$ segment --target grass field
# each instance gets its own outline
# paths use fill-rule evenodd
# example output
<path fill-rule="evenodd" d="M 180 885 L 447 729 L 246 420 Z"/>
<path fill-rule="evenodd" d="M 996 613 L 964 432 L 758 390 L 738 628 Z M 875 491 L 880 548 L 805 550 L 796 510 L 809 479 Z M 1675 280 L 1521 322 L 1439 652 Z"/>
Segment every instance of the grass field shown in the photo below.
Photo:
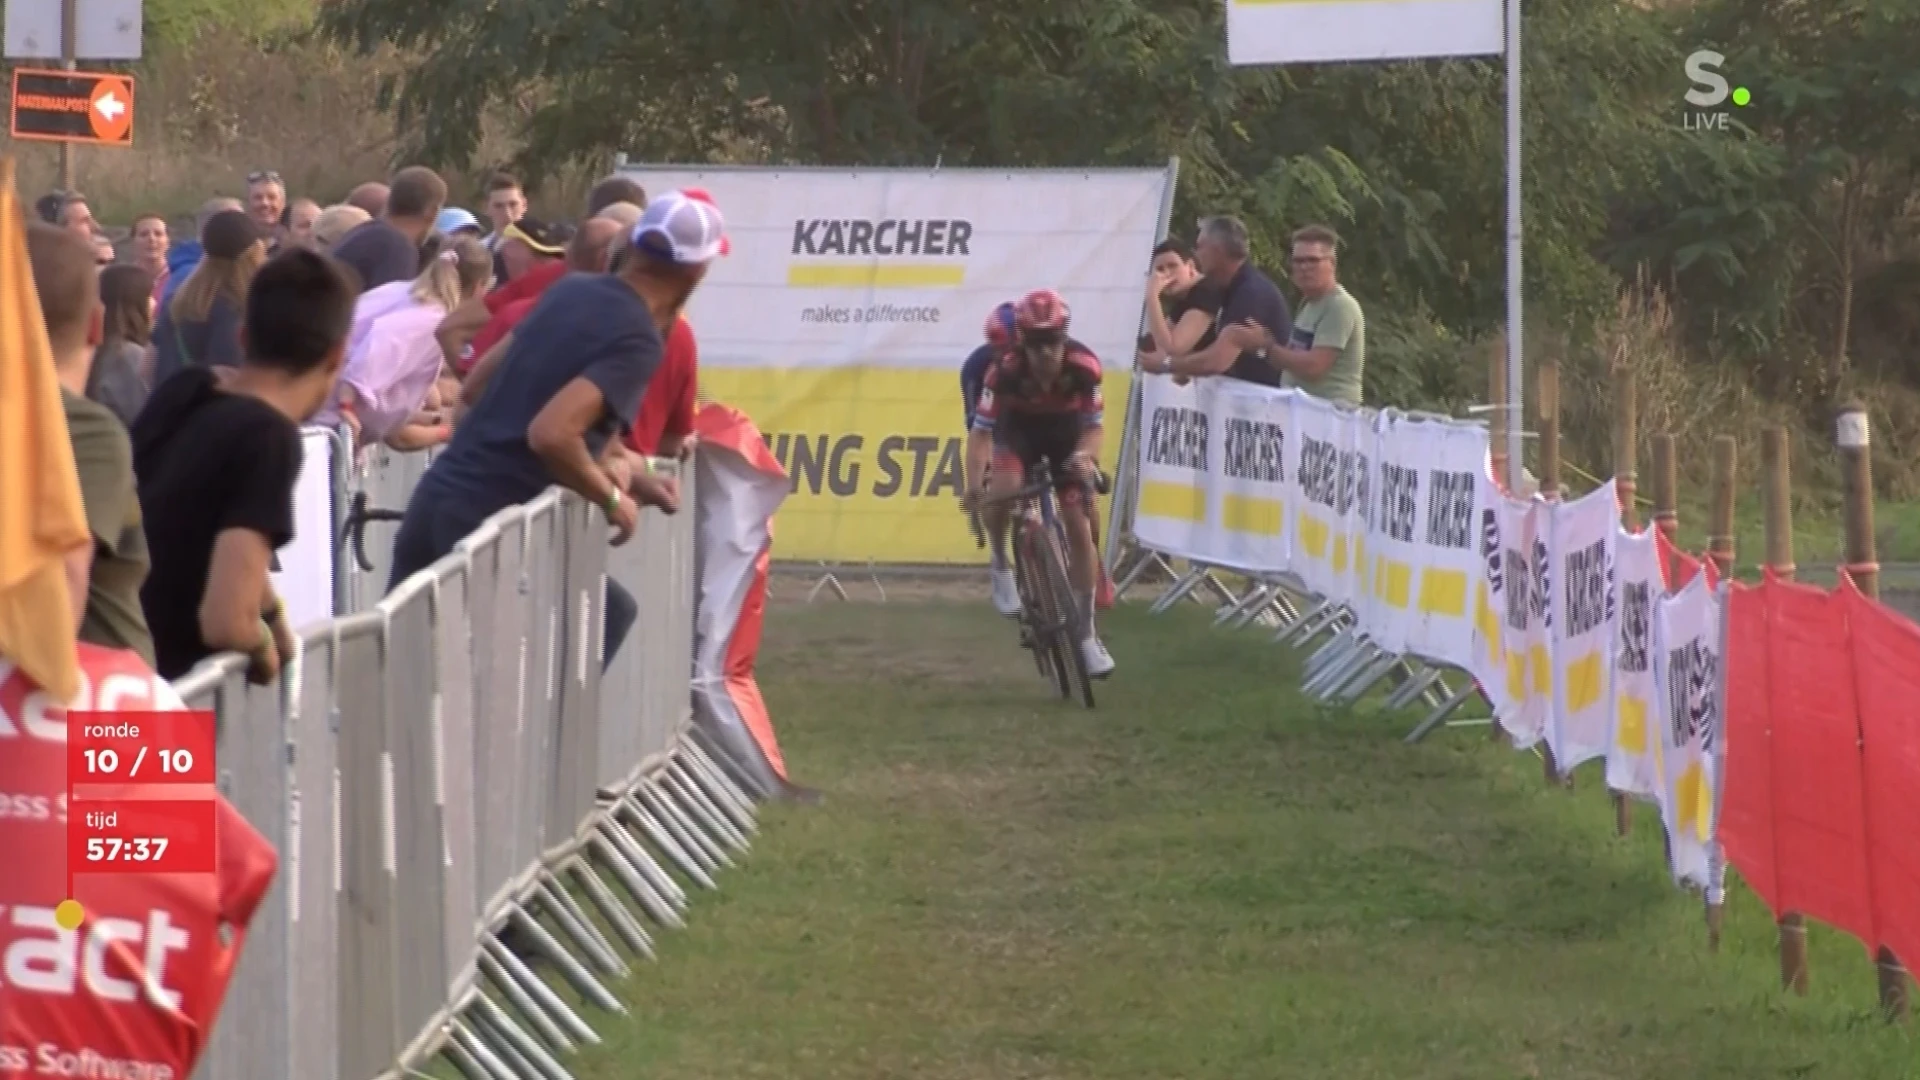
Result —
<path fill-rule="evenodd" d="M 694 902 L 689 930 L 663 936 L 659 956 L 623 988 L 634 1017 L 597 1022 L 608 1042 L 572 1064 L 581 1080 L 826 1080 L 1317 1080 L 1764 1080 L 1901 1080 L 1920 1076 L 1920 1033 L 1877 1020 L 1872 969 L 1857 944 L 1815 930 L 1810 998 L 1778 993 L 1772 924 L 1750 894 L 1735 889 L 1720 954 L 1708 954 L 1699 904 L 1669 885 L 1651 811 L 1628 841 L 1612 838 L 1610 805 L 1590 775 L 1571 793 L 1543 787 L 1537 759 L 1490 744 L 1482 728 L 1444 733 L 1415 748 L 1398 741 L 1413 718 L 1319 711 L 1292 694 L 1294 660 L 1257 633 L 1219 634 L 1194 605 L 1155 620 L 1136 607 L 1107 619 L 1106 634 L 1122 668 L 1094 714 L 1052 700 L 985 603 L 898 603 L 777 606 L 771 613 L 761 676 L 795 779 L 826 790 L 824 806 L 771 808 L 747 862 Z"/>

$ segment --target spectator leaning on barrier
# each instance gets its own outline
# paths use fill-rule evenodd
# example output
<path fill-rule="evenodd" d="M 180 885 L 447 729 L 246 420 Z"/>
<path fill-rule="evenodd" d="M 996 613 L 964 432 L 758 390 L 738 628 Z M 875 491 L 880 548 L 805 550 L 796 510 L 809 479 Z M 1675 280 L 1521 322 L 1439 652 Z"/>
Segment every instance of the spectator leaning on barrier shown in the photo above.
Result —
<path fill-rule="evenodd" d="M 1208 283 L 1220 290 L 1220 309 L 1214 325 L 1217 334 L 1229 325 L 1251 322 L 1267 328 L 1274 340 L 1286 340 L 1292 327 L 1288 304 L 1277 286 L 1249 260 L 1248 236 L 1244 224 L 1234 217 L 1216 216 L 1202 220 L 1194 250 L 1196 264 Z M 1223 333 L 1210 344 L 1191 353 L 1170 357 L 1147 370 L 1181 376 L 1226 376 L 1266 386 L 1279 386 L 1279 373 L 1255 350 L 1242 348 Z"/>
<path fill-rule="evenodd" d="M 627 492 L 670 512 L 678 507 L 678 486 L 668 477 L 633 471 L 617 436 L 631 428 L 648 383 L 661 363 L 664 345 L 658 326 L 684 305 L 714 259 L 727 252 L 723 218 L 713 205 L 672 193 L 652 205 L 630 237 L 619 273 L 572 275 L 553 286 L 518 329 L 498 371 L 416 487 L 395 541 L 391 589 L 452 551 L 457 543 L 500 509 L 534 499 L 553 483 L 564 485 L 603 509 L 618 545 L 630 539 L 638 523 L 638 508 Z M 615 654 L 637 615 L 635 599 L 616 581 L 608 580 L 603 664 Z"/>
<path fill-rule="evenodd" d="M 434 331 L 443 317 L 466 298 L 485 289 L 492 276 L 492 259 L 479 239 L 464 237 L 452 241 L 414 281 L 387 285 L 360 295 L 356 304 L 345 364 L 332 401 L 313 418 L 316 424 L 332 427 L 344 419 L 354 428 L 362 445 L 382 442 L 401 450 L 418 450 L 446 442 L 452 429 L 437 417 L 418 416 L 443 366 Z"/>
<path fill-rule="evenodd" d="M 198 264 L 204 253 L 201 238 L 211 220 L 220 213 L 244 210 L 241 201 L 230 197 L 215 197 L 204 202 L 196 215 L 193 235 L 174 244 L 167 256 L 168 282 L 162 292 L 160 301 L 162 308 L 167 305 Z"/>
<path fill-rule="evenodd" d="M 266 247 L 253 220 L 242 211 L 232 210 L 218 213 L 206 224 L 201 236 L 203 255 L 172 298 L 164 303 L 154 329 L 154 361 L 152 383 L 156 388 L 182 369 L 237 366 L 240 356 L 239 331 L 252 278 L 266 258 Z"/>
<path fill-rule="evenodd" d="M 384 213 L 351 232 L 334 246 L 332 254 L 356 275 L 363 290 L 414 278 L 424 266 L 422 251 L 434 229 L 435 222 L 446 202 L 447 186 L 435 171 L 421 166 L 410 166 L 395 173 Z"/>
<path fill-rule="evenodd" d="M 38 222 L 29 227 L 27 238 L 29 259 L 55 364 L 91 542 L 66 555 L 69 591 L 81 640 L 108 647 L 134 650 L 151 664 L 155 650 L 141 606 L 141 586 L 148 573 L 148 552 L 142 528 L 141 504 L 136 495 L 131 447 L 126 429 L 109 410 L 84 395 L 101 329 L 102 314 L 96 273 L 88 243 L 73 232 Z"/>
<path fill-rule="evenodd" d="M 1184 244 L 1170 238 L 1156 247 L 1149 273 L 1144 313 L 1149 330 L 1139 338 L 1140 362 L 1146 370 L 1156 370 L 1152 365 L 1168 358 L 1205 350 L 1216 338 L 1214 326 L 1221 308 L 1222 298 L 1219 288 L 1200 274 Z"/>
<path fill-rule="evenodd" d="M 461 368 L 465 378 L 459 398 L 468 406 L 475 402 L 511 346 L 513 329 L 536 307 L 544 292 L 535 292 L 504 303 L 473 338 L 467 353 L 468 364 Z M 562 273 L 605 273 L 609 268 L 613 244 L 620 234 L 620 225 L 607 219 L 593 218 L 584 222 L 568 245 Z M 507 294 L 504 289 L 494 295 Z"/>
<path fill-rule="evenodd" d="M 259 685 L 270 682 L 294 641 L 268 575 L 273 552 L 294 538 L 293 494 L 304 455 L 299 425 L 325 404 L 341 368 L 357 290 L 342 268 L 325 256 L 295 247 L 262 266 L 247 296 L 243 329 L 245 352 L 239 367 L 218 377 L 212 371 L 192 370 L 157 388 L 133 431 L 134 457 L 154 567 L 141 594 L 154 636 L 157 672 L 175 680 L 215 652 L 233 650 L 250 656 L 249 678 Z"/>
<path fill-rule="evenodd" d="M 562 239 L 558 227 L 525 215 L 505 230 L 502 247 L 495 264 L 508 268 L 509 276 L 498 281 L 494 289 L 465 303 L 443 321 L 437 333 L 448 366 L 463 373 L 473 368 L 481 353 L 471 346 L 479 331 L 515 302 L 536 298 L 569 271 L 565 256 L 567 241 Z"/>
<path fill-rule="evenodd" d="M 1231 334 L 1243 348 L 1260 350 L 1272 366 L 1285 374 L 1284 384 L 1324 399 L 1355 405 L 1362 404 L 1365 346 L 1364 316 L 1359 303 L 1336 281 L 1337 234 L 1323 226 L 1309 226 L 1294 233 L 1291 259 L 1293 280 L 1305 299 L 1284 346 L 1261 325 L 1250 323 L 1229 327 L 1222 333 Z"/>
<path fill-rule="evenodd" d="M 145 374 L 151 338 L 151 276 L 137 265 L 122 264 L 108 267 L 100 273 L 98 286 L 103 309 L 103 335 L 93 358 L 85 392 L 86 397 L 106 407 L 129 429 L 149 396 Z"/>

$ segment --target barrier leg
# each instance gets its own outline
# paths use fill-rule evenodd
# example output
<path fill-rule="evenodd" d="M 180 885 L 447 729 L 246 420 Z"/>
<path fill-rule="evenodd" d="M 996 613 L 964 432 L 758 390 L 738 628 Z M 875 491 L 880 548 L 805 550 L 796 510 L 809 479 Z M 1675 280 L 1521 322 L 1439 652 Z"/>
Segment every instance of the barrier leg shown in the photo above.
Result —
<path fill-rule="evenodd" d="M 530 1063 L 537 1071 L 534 1075 L 543 1077 L 547 1080 L 574 1080 L 564 1067 L 538 1041 L 521 1029 L 503 1009 L 484 994 L 479 994 L 471 1010 L 478 1025 L 490 1028 L 497 1037 L 514 1046 L 519 1055 Z"/>
<path fill-rule="evenodd" d="M 755 776 L 751 776 L 734 761 L 732 755 L 712 744 L 701 728 L 692 728 L 679 745 L 706 763 L 707 767 L 736 790 L 747 806 L 747 813 L 755 813 L 755 804 L 774 797 L 774 793 L 766 789 Z"/>
<path fill-rule="evenodd" d="M 578 1049 L 574 1038 L 561 1028 L 563 1023 L 584 1025 L 530 969 L 496 940 L 490 937 L 484 941 L 479 959 L 479 967 L 551 1047 L 563 1053 L 570 1053 Z M 595 1041 L 589 1029 L 585 1041 Z"/>
<path fill-rule="evenodd" d="M 462 1025 L 456 1022 L 451 1027 L 449 1050 L 457 1049 L 485 1080 L 523 1080 L 523 1074 L 517 1073 L 490 1048 Z M 535 1074 L 524 1074 L 526 1080 L 534 1080 Z"/>
<path fill-rule="evenodd" d="M 731 859 L 687 817 L 683 811 L 662 791 L 656 780 L 648 778 L 636 790 L 636 795 L 644 802 L 660 821 L 678 836 L 684 845 L 705 867 L 710 874 L 732 867 Z"/>
<path fill-rule="evenodd" d="M 1247 607 L 1231 624 L 1233 629 L 1243 629 L 1256 620 L 1261 620 L 1268 625 L 1278 625 L 1293 618 L 1296 614 L 1287 598 L 1284 586 L 1275 584 L 1265 586 L 1260 604 Z"/>
<path fill-rule="evenodd" d="M 664 786 L 696 820 L 736 853 L 744 853 L 751 847 L 746 836 L 739 831 L 728 817 L 687 774 L 678 762 L 673 762 L 662 772 L 661 777 Z"/>
<path fill-rule="evenodd" d="M 578 884 L 605 921 L 633 954 L 650 959 L 655 958 L 652 942 L 643 925 L 616 897 L 609 886 L 600 878 L 587 858 L 581 857 L 568 868 Z"/>
<path fill-rule="evenodd" d="M 1384 679 L 1397 667 L 1402 666 L 1405 662 L 1402 658 L 1384 654 L 1380 659 L 1363 670 L 1361 675 L 1345 683 L 1335 694 L 1336 700 L 1345 705 L 1351 705 L 1357 702 Z"/>
<path fill-rule="evenodd" d="M 680 759 L 687 767 L 689 774 L 730 818 L 743 835 L 750 837 L 758 832 L 751 799 L 746 793 L 735 787 L 718 765 L 714 764 L 697 744 L 690 741 L 681 744 Z"/>
<path fill-rule="evenodd" d="M 651 842 L 666 855 L 668 860 L 702 888 L 713 889 L 716 885 L 703 862 L 696 859 L 635 795 L 624 800 L 619 807 L 624 819 L 638 827 Z M 680 902 L 685 903 L 684 892 Z"/>
<path fill-rule="evenodd" d="M 1276 644 L 1288 640 L 1311 621 L 1318 618 L 1333 606 L 1332 601 L 1322 598 L 1313 597 L 1305 607 L 1276 629 L 1271 641 Z"/>
<path fill-rule="evenodd" d="M 450 1038 L 467 1049 L 491 1071 L 495 1062 L 500 1068 L 501 1074 L 514 1080 L 546 1080 L 535 1063 L 527 1058 L 506 1038 L 476 1018 L 464 1024 L 459 1018 L 449 1024 Z"/>
<path fill-rule="evenodd" d="M 571 1050 L 573 1042 L 581 1042 L 591 1046 L 599 1046 L 600 1038 L 580 1015 L 572 1010 L 535 971 L 496 938 L 488 938 L 485 946 L 515 985 L 526 992 L 527 996 L 556 1023 L 565 1029 L 569 1045 L 562 1049 Z"/>
<path fill-rule="evenodd" d="M 1163 614 L 1198 586 L 1207 573 L 1204 568 L 1191 568 L 1182 575 L 1149 606 L 1149 614 L 1156 615 Z"/>
<path fill-rule="evenodd" d="M 540 950 L 545 953 L 569 984 L 582 996 L 607 1012 L 623 1016 L 627 1011 L 624 1005 L 593 976 L 591 972 L 568 952 L 560 941 L 542 924 L 521 908 L 514 907 L 511 916 L 515 927 Z"/>
<path fill-rule="evenodd" d="M 1334 629 L 1344 618 L 1346 609 L 1328 600 L 1319 614 L 1307 618 L 1287 636 L 1288 643 L 1296 648 L 1303 648 L 1322 633 Z"/>
<path fill-rule="evenodd" d="M 1260 604 L 1268 594 L 1269 586 L 1261 584 L 1256 584 L 1242 595 L 1240 599 L 1220 610 L 1214 618 L 1212 625 L 1217 628 L 1237 618 L 1245 612 L 1251 610 L 1257 611 Z"/>
<path fill-rule="evenodd" d="M 1387 698 L 1387 711 L 1403 709 L 1412 704 L 1414 699 L 1425 693 L 1427 688 L 1440 680 L 1440 669 L 1435 666 L 1419 672 L 1407 671 L 1407 678 L 1402 681 Z"/>
<path fill-rule="evenodd" d="M 544 910 L 559 926 L 561 931 L 582 954 L 609 978 L 624 979 L 631 974 L 631 969 L 621 958 L 611 942 L 599 931 L 563 888 L 550 881 L 542 881 L 539 886 L 537 895 Z"/>
<path fill-rule="evenodd" d="M 610 819 L 604 832 L 627 857 L 629 862 L 664 900 L 677 912 L 684 912 L 689 905 L 688 895 L 668 869 L 642 841 L 640 836 L 630 831 L 625 823 Z M 629 809 L 638 809 L 637 803 L 630 798 L 615 808 L 616 813 L 622 813 Z"/>
<path fill-rule="evenodd" d="M 1117 576 L 1115 584 L 1115 598 L 1116 602 L 1133 586 L 1138 583 L 1148 570 L 1157 567 L 1170 578 L 1175 576 L 1166 562 L 1159 554 L 1144 548 L 1136 547 L 1134 551 L 1136 557 L 1129 568 L 1122 574 Z"/>
<path fill-rule="evenodd" d="M 610 833 L 616 833 L 630 844 L 632 839 L 616 824 L 609 823 L 593 840 L 592 848 L 602 864 L 612 871 L 615 877 L 646 913 L 656 921 L 671 928 L 681 928 L 685 925 L 677 908 L 664 892 L 658 890 L 643 874 L 639 867 L 646 866 L 661 876 L 666 876 L 645 852 L 637 849 L 629 855 L 610 837 Z"/>
<path fill-rule="evenodd" d="M 1352 646 L 1338 657 L 1321 668 L 1303 689 L 1323 702 L 1330 701 L 1335 691 L 1379 656 L 1381 651 L 1371 642 L 1356 638 L 1348 639 L 1353 642 Z"/>
<path fill-rule="evenodd" d="M 1406 737 L 1404 741 L 1408 744 L 1414 744 L 1420 742 L 1434 729 L 1446 721 L 1447 717 L 1477 694 L 1477 690 L 1470 681 L 1466 686 L 1449 697 L 1423 719 Z"/>
<path fill-rule="evenodd" d="M 1310 680 L 1324 673 L 1328 665 L 1343 660 L 1360 641 L 1358 627 L 1348 626 L 1336 632 L 1309 655 L 1302 667 L 1303 679 Z"/>
<path fill-rule="evenodd" d="M 447 1059 L 461 1075 L 469 1080 L 501 1080 L 484 1067 L 478 1060 L 471 1056 L 457 1040 L 450 1040 L 443 1052 Z"/>
<path fill-rule="evenodd" d="M 1204 583 L 1210 587 L 1223 604 L 1230 605 L 1238 604 L 1240 598 L 1229 589 L 1209 570 L 1204 577 Z"/>

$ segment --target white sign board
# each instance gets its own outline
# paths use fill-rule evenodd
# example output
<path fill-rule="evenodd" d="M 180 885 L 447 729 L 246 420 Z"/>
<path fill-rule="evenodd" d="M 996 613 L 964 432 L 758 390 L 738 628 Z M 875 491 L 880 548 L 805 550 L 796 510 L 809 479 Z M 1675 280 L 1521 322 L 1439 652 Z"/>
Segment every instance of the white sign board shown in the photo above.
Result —
<path fill-rule="evenodd" d="M 1504 50 L 1503 0 L 1227 0 L 1228 59 L 1232 65 L 1244 65 L 1393 60 L 1498 54 Z"/>
<path fill-rule="evenodd" d="M 76 0 L 76 39 L 74 57 L 80 60 L 138 60 L 142 57 L 143 0 Z M 62 0 L 5 0 L 4 56 L 11 60 L 62 60 Z"/>
<path fill-rule="evenodd" d="M 297 632 L 335 617 L 334 509 L 333 504 L 332 461 L 337 445 L 335 434 L 325 429 L 309 428 L 303 432 L 304 459 L 294 493 L 294 540 L 276 552 L 276 568 L 271 575 L 273 588 L 285 606 L 290 627 Z"/>

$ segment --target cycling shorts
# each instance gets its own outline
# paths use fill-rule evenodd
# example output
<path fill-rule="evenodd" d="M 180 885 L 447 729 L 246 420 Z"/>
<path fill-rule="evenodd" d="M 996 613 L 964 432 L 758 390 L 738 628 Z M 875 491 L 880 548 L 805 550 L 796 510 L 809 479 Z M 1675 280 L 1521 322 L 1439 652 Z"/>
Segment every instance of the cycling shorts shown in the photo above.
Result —
<path fill-rule="evenodd" d="M 1087 484 L 1067 473 L 1067 462 L 1077 451 L 1083 427 L 1077 415 L 1025 416 L 1003 418 L 996 430 L 990 474 L 1012 476 L 1016 484 L 1024 482 L 1027 470 L 1044 458 L 1051 463 L 1056 495 L 1062 506 L 1086 506 L 1091 493 Z"/>

